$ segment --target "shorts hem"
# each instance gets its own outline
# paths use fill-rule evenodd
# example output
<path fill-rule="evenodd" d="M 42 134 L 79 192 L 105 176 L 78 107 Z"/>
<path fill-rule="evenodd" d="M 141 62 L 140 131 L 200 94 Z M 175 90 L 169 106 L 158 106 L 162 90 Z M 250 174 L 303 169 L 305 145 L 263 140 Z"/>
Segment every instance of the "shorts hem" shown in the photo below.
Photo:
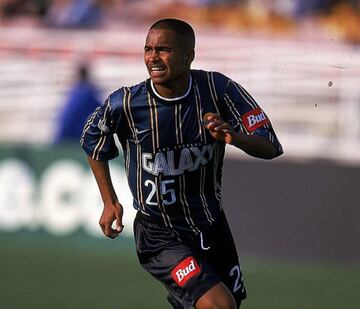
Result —
<path fill-rule="evenodd" d="M 208 285 L 199 291 L 194 298 L 194 299 L 192 304 L 189 305 L 195 307 L 195 305 L 200 298 L 207 292 L 216 285 L 221 282 L 222 282 L 221 280 L 217 280 L 215 281 L 209 285 Z M 190 307 L 186 307 L 186 309 L 192 308 Z"/>

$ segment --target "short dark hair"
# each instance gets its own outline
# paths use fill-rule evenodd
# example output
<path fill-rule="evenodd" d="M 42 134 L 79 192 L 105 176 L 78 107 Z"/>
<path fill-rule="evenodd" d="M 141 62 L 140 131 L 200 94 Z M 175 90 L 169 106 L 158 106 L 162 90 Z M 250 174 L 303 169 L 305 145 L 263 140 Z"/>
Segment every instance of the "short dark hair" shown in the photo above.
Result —
<path fill-rule="evenodd" d="M 162 19 L 157 21 L 150 27 L 149 31 L 153 29 L 164 29 L 173 30 L 177 35 L 185 37 L 189 48 L 194 49 L 195 47 L 195 33 L 191 25 L 182 20 L 170 18 L 165 18 L 167 19 Z"/>

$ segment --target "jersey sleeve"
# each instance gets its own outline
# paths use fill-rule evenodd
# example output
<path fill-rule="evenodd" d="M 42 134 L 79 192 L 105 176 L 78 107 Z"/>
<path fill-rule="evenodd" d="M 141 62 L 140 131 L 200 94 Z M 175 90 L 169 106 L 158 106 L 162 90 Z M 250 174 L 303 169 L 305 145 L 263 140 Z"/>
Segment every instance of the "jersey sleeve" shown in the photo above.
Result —
<path fill-rule="evenodd" d="M 282 147 L 276 135 L 269 119 L 265 113 L 248 92 L 240 85 L 228 78 L 226 89 L 222 99 L 222 118 L 232 126 L 237 133 L 256 134 L 267 138 L 275 147 L 279 155 L 283 153 Z"/>
<path fill-rule="evenodd" d="M 82 136 L 80 142 L 81 146 L 87 154 L 90 157 L 95 160 L 104 161 L 110 160 L 118 156 L 119 152 L 115 142 L 114 135 L 116 132 L 116 128 L 122 115 L 119 112 L 120 108 L 119 103 L 121 100 L 118 95 L 111 94 L 106 100 L 103 105 L 95 109 L 95 110 L 88 118 L 84 126 Z"/>

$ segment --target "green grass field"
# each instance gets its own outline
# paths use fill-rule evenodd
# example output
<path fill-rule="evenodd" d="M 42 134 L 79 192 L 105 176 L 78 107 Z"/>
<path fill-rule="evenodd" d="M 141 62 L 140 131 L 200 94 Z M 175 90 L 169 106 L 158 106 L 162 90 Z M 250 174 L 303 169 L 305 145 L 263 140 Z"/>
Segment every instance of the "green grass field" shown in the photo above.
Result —
<path fill-rule="evenodd" d="M 99 309 L 140 309 L 144 308 L 155 309 L 171 308 L 166 301 L 166 293 L 163 287 L 142 270 L 138 264 L 131 239 L 118 239 L 114 241 L 106 239 L 93 239 L 81 233 L 65 238 L 53 237 L 39 232 L 33 233 L 25 232 L 10 234 L 0 233 L 0 309 L 28 308 L 70 309 L 74 308 Z M 242 262 L 248 293 L 248 298 L 241 308 L 251 309 L 360 309 L 360 267 L 353 267 L 336 264 L 315 264 L 259 260 L 244 256 Z"/>

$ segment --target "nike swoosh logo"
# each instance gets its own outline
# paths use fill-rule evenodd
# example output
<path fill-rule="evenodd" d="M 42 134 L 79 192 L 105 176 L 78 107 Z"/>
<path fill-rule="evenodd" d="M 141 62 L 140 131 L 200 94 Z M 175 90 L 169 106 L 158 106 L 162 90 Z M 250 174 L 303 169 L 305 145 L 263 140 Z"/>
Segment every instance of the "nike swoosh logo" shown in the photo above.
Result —
<path fill-rule="evenodd" d="M 137 127 L 135 130 L 136 134 L 142 134 L 146 133 L 151 132 L 151 129 L 150 128 L 142 130 L 138 130 Z"/>

